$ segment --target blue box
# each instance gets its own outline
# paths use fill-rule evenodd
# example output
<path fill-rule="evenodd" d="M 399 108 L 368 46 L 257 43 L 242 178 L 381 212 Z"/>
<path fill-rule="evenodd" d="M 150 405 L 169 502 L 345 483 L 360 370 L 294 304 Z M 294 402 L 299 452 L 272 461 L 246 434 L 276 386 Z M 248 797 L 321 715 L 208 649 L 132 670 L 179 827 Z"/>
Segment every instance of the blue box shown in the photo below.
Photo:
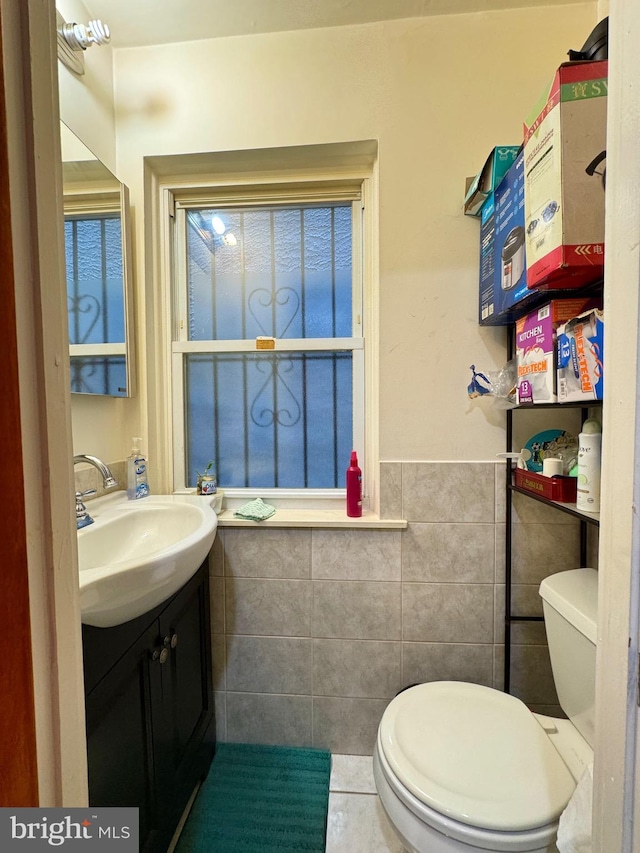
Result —
<path fill-rule="evenodd" d="M 465 196 L 463 208 L 465 214 L 480 217 L 482 208 L 491 195 L 495 190 L 516 158 L 519 148 L 518 146 L 498 146 L 493 149 L 485 162 L 481 171 L 473 178 L 467 178 L 465 192 Z"/>
<path fill-rule="evenodd" d="M 520 153 L 494 192 L 492 200 L 483 207 L 481 215 L 480 286 L 479 321 L 481 325 L 507 325 L 515 318 L 515 305 L 518 314 L 538 296 L 527 287 L 525 245 L 524 188 L 523 152 Z M 492 259 L 488 258 L 491 251 Z"/>

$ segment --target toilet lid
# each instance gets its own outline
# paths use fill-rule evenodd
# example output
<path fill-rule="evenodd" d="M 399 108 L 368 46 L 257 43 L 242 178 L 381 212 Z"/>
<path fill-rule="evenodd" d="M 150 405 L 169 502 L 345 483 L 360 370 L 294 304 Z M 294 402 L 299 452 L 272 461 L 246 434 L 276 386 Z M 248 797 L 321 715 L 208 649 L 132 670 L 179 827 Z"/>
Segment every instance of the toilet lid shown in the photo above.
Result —
<path fill-rule="evenodd" d="M 557 820 L 575 789 L 575 781 L 544 731 L 528 708 L 518 698 L 480 685 L 458 682 L 431 682 L 402 691 L 389 705 L 380 724 L 379 743 L 389 764 L 399 781 L 421 801 L 438 812 L 470 826 L 507 831 L 531 830 Z"/>

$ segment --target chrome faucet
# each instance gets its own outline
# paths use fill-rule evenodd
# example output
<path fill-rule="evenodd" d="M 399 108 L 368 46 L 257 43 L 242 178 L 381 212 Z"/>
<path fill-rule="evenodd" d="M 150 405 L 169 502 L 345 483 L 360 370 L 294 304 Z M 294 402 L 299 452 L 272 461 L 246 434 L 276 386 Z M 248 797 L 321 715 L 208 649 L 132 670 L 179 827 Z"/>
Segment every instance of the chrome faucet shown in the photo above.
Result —
<path fill-rule="evenodd" d="M 116 488 L 118 484 L 107 465 L 95 456 L 82 454 L 73 457 L 73 464 L 87 463 L 93 465 L 101 474 L 103 481 L 103 487 L 106 489 Z M 96 495 L 96 489 L 89 489 L 82 492 L 75 492 L 76 510 L 76 525 L 78 530 L 92 523 L 94 519 L 89 515 L 82 498 Z"/>

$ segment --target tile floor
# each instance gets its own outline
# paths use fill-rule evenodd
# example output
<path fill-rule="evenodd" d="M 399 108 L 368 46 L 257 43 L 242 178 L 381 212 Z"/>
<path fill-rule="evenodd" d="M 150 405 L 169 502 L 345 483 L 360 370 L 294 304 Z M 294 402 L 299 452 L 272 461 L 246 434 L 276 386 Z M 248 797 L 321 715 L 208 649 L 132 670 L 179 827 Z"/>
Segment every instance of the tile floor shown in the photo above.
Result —
<path fill-rule="evenodd" d="M 377 795 L 373 778 L 372 760 L 370 756 L 334 755 L 332 757 L 327 834 L 326 853 L 403 853 L 404 849 L 388 822 Z"/>

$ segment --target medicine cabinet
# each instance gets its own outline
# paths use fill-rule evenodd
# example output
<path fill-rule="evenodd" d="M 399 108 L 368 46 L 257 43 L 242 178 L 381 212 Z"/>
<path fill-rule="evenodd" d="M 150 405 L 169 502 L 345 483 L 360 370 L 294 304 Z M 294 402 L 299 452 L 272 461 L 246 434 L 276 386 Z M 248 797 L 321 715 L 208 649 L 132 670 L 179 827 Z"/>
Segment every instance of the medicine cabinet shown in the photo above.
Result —
<path fill-rule="evenodd" d="M 65 238 L 65 254 L 69 327 L 71 386 L 72 393 L 128 397 L 135 393 L 135 379 L 129 197 L 128 188 L 61 122 Z"/>

